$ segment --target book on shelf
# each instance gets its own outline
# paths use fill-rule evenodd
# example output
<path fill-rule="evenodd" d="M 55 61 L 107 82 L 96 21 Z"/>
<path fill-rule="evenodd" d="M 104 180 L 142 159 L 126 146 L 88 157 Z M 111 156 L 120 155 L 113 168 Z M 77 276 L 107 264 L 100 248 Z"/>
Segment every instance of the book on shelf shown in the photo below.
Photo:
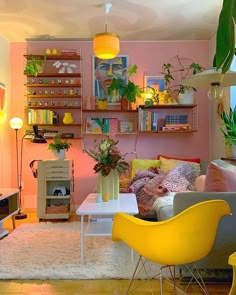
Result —
<path fill-rule="evenodd" d="M 99 118 L 87 118 L 86 121 L 86 133 L 95 133 L 102 134 L 103 128 L 103 119 Z"/>
<path fill-rule="evenodd" d="M 77 55 L 77 53 L 76 49 L 65 49 L 61 50 L 61 55 Z"/>
<path fill-rule="evenodd" d="M 120 122 L 120 133 L 133 133 L 134 131 L 133 122 L 128 120 L 123 120 L 121 121 Z"/>
<path fill-rule="evenodd" d="M 191 130 L 191 126 L 163 126 L 162 129 L 164 131 L 186 131 Z"/>
<path fill-rule="evenodd" d="M 139 108 L 138 112 L 139 126 L 139 130 L 142 131 L 157 131 L 158 129 L 158 113 L 154 111 L 146 110 Z"/>

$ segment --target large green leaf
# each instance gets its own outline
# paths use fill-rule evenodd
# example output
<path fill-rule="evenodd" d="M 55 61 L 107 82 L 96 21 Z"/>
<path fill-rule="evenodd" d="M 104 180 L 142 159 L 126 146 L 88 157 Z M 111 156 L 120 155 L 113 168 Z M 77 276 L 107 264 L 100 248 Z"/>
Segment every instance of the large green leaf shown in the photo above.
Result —
<path fill-rule="evenodd" d="M 213 65 L 217 67 L 217 69 L 222 68 L 222 72 L 225 73 L 229 69 L 232 62 L 235 51 L 235 40 L 234 33 L 235 29 L 234 28 L 236 16 L 236 0 L 224 0 L 223 3 L 222 9 L 220 13 L 216 39 L 216 54 L 214 60 Z"/>

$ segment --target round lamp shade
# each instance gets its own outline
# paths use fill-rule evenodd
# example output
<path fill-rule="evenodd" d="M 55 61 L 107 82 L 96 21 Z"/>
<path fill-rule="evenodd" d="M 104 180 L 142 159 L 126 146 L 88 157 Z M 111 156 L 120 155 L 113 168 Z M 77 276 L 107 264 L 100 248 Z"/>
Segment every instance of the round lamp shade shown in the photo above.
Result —
<path fill-rule="evenodd" d="M 222 74 L 221 69 L 217 70 L 216 68 L 213 68 L 206 70 L 181 81 L 181 84 L 185 86 L 204 88 L 204 87 L 208 87 L 212 84 L 219 84 L 223 87 L 227 87 L 229 86 L 236 85 L 236 72 L 230 71 L 229 71 L 224 74 Z"/>
<path fill-rule="evenodd" d="M 116 57 L 119 52 L 120 48 L 119 36 L 117 35 L 112 33 L 104 32 L 105 33 L 100 33 L 95 35 L 93 41 L 93 47 L 94 53 L 98 58 L 105 59 L 111 59 L 115 57 Z"/>
<path fill-rule="evenodd" d="M 10 122 L 10 127 L 13 129 L 17 130 L 22 128 L 23 124 L 23 120 L 20 118 L 15 117 L 11 119 Z"/>

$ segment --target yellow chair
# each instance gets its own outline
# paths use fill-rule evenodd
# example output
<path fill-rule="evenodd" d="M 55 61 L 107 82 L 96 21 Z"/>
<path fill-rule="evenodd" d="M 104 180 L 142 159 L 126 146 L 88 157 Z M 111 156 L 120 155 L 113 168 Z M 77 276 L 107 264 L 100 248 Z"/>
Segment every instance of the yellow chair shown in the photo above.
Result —
<path fill-rule="evenodd" d="M 236 252 L 234 253 L 229 256 L 228 262 L 231 266 L 232 264 L 233 270 L 233 278 L 232 285 L 230 291 L 228 295 L 235 295 L 236 293 Z"/>
<path fill-rule="evenodd" d="M 140 256 L 132 278 L 126 294 L 131 293 L 131 286 L 135 277 L 138 272 L 138 266 L 145 267 L 144 258 L 162 265 L 169 266 L 175 266 L 184 264 L 193 276 L 185 290 L 186 291 L 192 280 L 195 279 L 206 295 L 208 294 L 204 283 L 197 269 L 192 270 L 185 264 L 193 263 L 203 258 L 209 254 L 213 246 L 219 222 L 222 217 L 231 213 L 228 203 L 223 200 L 212 200 L 201 202 L 188 208 L 177 215 L 167 220 L 158 222 L 151 222 L 139 219 L 124 213 L 116 213 L 114 219 L 112 231 L 112 241 L 123 241 L 137 252 Z M 162 277 L 162 266 L 159 273 L 160 279 L 160 294 L 163 294 Z"/>

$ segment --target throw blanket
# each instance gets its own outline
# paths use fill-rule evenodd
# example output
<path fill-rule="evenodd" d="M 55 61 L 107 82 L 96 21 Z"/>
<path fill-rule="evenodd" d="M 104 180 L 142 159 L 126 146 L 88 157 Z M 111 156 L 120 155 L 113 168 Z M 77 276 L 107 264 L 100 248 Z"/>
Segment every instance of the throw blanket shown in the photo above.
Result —
<path fill-rule="evenodd" d="M 151 171 L 147 170 L 143 170 L 139 171 L 129 185 L 128 191 L 136 194 L 137 201 L 139 210 L 139 213 L 144 216 L 148 214 L 153 208 L 153 205 L 156 200 L 156 198 L 167 194 L 168 190 L 161 188 L 163 187 L 158 187 L 155 192 L 155 194 L 151 192 L 148 188 L 147 184 L 151 183 L 150 181 L 156 177 L 157 176 L 161 178 L 165 177 L 164 176 L 164 173 L 160 171 L 161 170 L 157 168 L 157 169 Z"/>
<path fill-rule="evenodd" d="M 190 163 L 184 163 L 177 166 L 173 169 L 165 173 L 161 169 L 157 168 L 150 168 L 147 170 L 142 170 L 138 171 L 133 179 L 129 185 L 128 192 L 132 192 L 136 194 L 139 211 L 140 214 L 144 216 L 148 214 L 149 211 L 153 210 L 153 206 L 157 198 L 160 198 L 168 196 L 170 192 L 181 192 L 185 191 L 194 190 L 194 186 L 193 186 L 195 179 L 199 174 L 194 172 Z"/>

